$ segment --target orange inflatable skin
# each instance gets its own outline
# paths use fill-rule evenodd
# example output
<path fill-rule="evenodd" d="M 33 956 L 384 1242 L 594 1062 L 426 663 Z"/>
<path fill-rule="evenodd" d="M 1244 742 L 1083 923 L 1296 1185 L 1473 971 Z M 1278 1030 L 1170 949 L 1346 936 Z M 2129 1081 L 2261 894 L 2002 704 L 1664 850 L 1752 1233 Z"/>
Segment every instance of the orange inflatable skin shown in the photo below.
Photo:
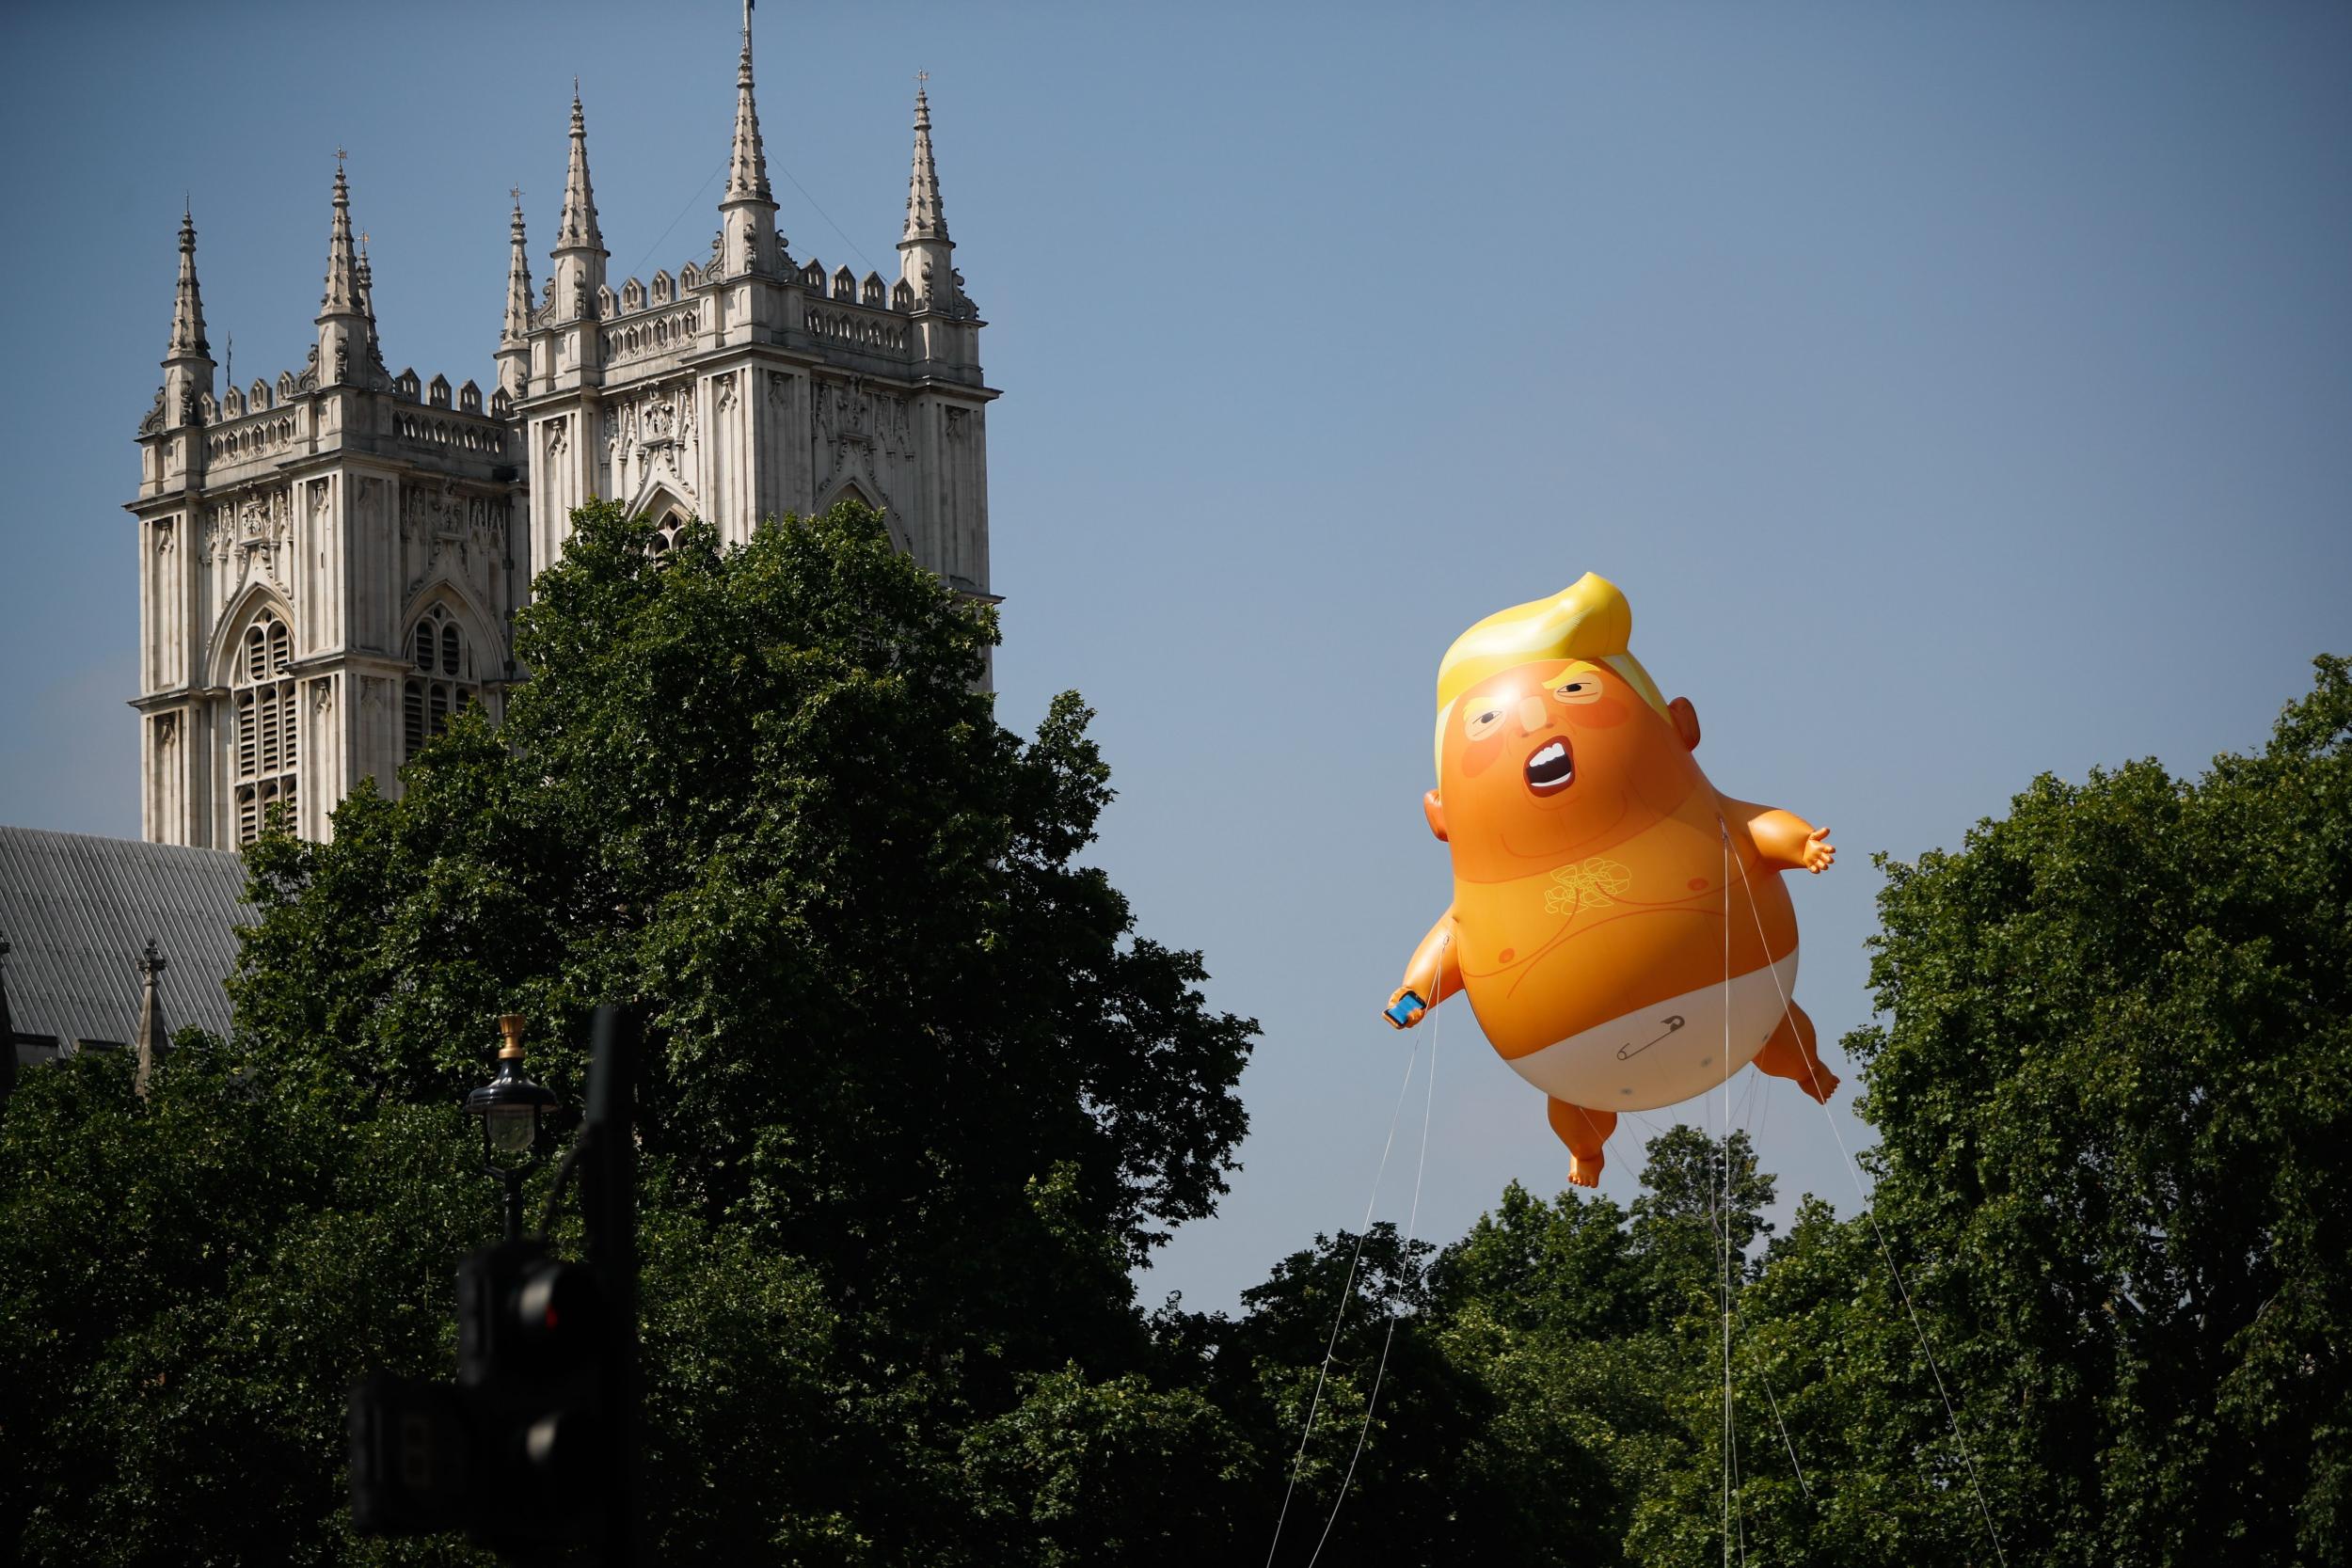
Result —
<path fill-rule="evenodd" d="M 1693 756 L 1701 733 L 1692 705 L 1678 697 L 1661 712 L 1613 662 L 1549 657 L 1501 671 L 1464 689 L 1445 710 L 1438 747 L 1438 786 L 1423 800 L 1429 827 L 1452 852 L 1454 901 L 1416 950 L 1391 1006 L 1414 994 L 1431 1006 L 1463 990 L 1495 1051 L 1549 1095 L 1549 1122 L 1571 1152 L 1570 1182 L 1593 1186 L 1620 1111 L 1649 1109 L 1707 1092 L 1749 1061 L 1825 1102 L 1838 1082 L 1819 1060 L 1811 1021 L 1787 998 L 1794 979 L 1797 928 L 1782 871 L 1820 872 L 1835 861 L 1826 832 L 1788 813 L 1720 796 Z M 1389 1020 L 1397 1028 L 1417 1024 L 1426 1008 L 1406 1006 Z"/>

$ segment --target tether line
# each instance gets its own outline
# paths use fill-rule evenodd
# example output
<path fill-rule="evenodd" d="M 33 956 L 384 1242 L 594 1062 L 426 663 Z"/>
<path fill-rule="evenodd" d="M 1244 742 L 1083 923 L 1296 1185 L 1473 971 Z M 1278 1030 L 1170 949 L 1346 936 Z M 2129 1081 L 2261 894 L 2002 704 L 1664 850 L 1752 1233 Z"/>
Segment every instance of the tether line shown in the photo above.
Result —
<path fill-rule="evenodd" d="M 1732 1236 L 1731 1064 L 1732 990 L 1730 929 L 1731 848 L 1726 826 L 1719 816 L 1719 835 L 1722 850 L 1720 879 L 1724 900 L 1722 984 L 1723 1030 L 1719 1085 L 1723 1117 L 1722 1163 L 1722 1196 L 1718 1212 L 1723 1247 L 1719 1292 L 1722 1305 L 1724 1390 L 1722 1433 L 1724 1560 L 1731 1562 L 1734 1539 L 1737 1478 L 1735 1402 L 1733 1390 L 1732 1329 L 1733 1250 Z M 1744 1518 L 1738 1522 L 1739 1559 L 1744 1564 Z"/>
<path fill-rule="evenodd" d="M 1391 1307 L 1375 1381 L 1367 1401 L 1364 1418 L 1347 1471 L 1334 1497 L 1333 1508 L 1307 1567 L 1313 1568 L 1335 1525 L 1368 1437 L 1399 1313 Z M 1417 1227 L 1418 1208 L 1425 1168 L 1438 1043 L 1434 1001 L 1429 1013 L 1432 1030 L 1422 1126 L 1413 1198 L 1410 1206 L 1402 1257 L 1405 1266 L 1411 1268 L 1410 1250 Z"/>
<path fill-rule="evenodd" d="M 1857 1166 L 1820 1089 L 1816 1065 L 1817 1053 L 1804 1056 L 1807 1075 L 1854 1184 L 1861 1207 L 1931 1370 L 1938 1395 L 1968 1475 L 1985 1528 L 2002 1568 L 2006 1568 L 2006 1557 L 1985 1497 L 1973 1455 L 1959 1424 L 1938 1365 L 1906 1285 L 1876 1219 L 1869 1195 L 1863 1190 Z M 1785 1021 L 1793 1037 L 1797 1033 L 1793 1006 L 1775 966 L 1769 964 L 1782 1005 Z M 1760 914 L 1752 893 L 1748 902 L 1761 942 L 1765 937 Z"/>
<path fill-rule="evenodd" d="M 1370 1226 L 1404 1103 L 1418 1057 L 1419 1039 L 1409 1041 L 1407 1059 L 1362 1223 L 1359 1228 L 1325 1355 L 1318 1375 L 1274 1534 L 1266 1560 L 1270 1568 L 1279 1544 L 1320 1407 L 1320 1402 L 1335 1354 Z M 1430 1004 L 1434 1054 L 1436 1001 Z"/>

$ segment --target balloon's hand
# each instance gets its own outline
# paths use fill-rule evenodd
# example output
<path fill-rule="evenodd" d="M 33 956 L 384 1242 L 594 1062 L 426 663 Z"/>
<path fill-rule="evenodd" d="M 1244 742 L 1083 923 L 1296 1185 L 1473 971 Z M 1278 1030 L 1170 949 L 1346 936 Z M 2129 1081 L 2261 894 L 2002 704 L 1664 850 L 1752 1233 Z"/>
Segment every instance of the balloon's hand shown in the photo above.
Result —
<path fill-rule="evenodd" d="M 1417 1024 L 1426 1012 L 1427 1003 L 1409 986 L 1398 988 L 1391 995 L 1382 1016 L 1393 1028 L 1406 1029 Z"/>
<path fill-rule="evenodd" d="M 1833 863 L 1836 853 L 1836 847 L 1825 841 L 1831 830 L 1827 827 L 1818 827 L 1811 830 L 1801 851 L 1801 863 L 1808 872 L 1818 875 Z"/>

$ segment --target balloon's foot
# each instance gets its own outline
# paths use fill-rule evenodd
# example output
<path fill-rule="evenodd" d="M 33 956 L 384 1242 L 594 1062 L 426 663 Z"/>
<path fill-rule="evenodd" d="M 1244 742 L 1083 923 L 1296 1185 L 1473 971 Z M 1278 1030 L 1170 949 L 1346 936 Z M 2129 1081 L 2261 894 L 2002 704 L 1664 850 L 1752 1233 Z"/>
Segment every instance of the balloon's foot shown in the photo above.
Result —
<path fill-rule="evenodd" d="M 1573 1186 L 1592 1188 L 1597 1186 L 1603 1161 L 1597 1157 L 1589 1161 L 1572 1154 L 1568 1181 Z"/>
<path fill-rule="evenodd" d="M 1820 1069 L 1809 1074 L 1801 1084 L 1803 1091 L 1821 1104 L 1826 1106 L 1841 1082 L 1838 1077 L 1823 1069 Z"/>

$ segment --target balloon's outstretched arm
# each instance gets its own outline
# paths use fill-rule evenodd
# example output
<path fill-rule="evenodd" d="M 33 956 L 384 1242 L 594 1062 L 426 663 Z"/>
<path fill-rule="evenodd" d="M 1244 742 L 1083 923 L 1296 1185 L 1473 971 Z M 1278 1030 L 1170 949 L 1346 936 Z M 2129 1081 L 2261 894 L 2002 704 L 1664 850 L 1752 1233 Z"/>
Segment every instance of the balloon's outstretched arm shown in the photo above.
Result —
<path fill-rule="evenodd" d="M 1826 842 L 1830 828 L 1814 826 L 1790 812 L 1726 799 L 1723 802 L 1727 817 L 1743 825 L 1766 869 L 1776 871 L 1804 870 L 1818 875 L 1835 862 L 1836 848 Z"/>
<path fill-rule="evenodd" d="M 1406 967 L 1401 986 L 1391 994 L 1383 1015 L 1393 1028 L 1407 1028 L 1417 1023 L 1428 1008 L 1463 990 L 1463 982 L 1455 948 L 1454 910 L 1450 907 L 1422 940 Z M 1420 1005 L 1400 1009 L 1398 1006 L 1410 996 Z"/>

